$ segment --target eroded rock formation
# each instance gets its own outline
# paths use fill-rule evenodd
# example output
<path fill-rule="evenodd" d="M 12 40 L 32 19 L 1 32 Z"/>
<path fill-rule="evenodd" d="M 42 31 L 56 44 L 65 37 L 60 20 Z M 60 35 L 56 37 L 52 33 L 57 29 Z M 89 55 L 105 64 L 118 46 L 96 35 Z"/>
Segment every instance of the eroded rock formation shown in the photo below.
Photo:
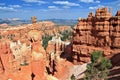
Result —
<path fill-rule="evenodd" d="M 10 47 L 10 41 L 2 41 L 4 42 L 0 42 L 0 74 L 5 74 L 6 77 L 4 78 L 7 79 L 8 78 L 8 74 L 12 73 L 12 72 L 17 70 L 16 65 L 14 62 L 14 55 L 13 55 L 11 50 Z M 3 78 L 3 80 L 4 80 L 4 79 Z"/>
<path fill-rule="evenodd" d="M 115 16 L 112 16 L 111 12 L 110 10 L 109 12 L 107 7 L 103 8 L 98 8 L 96 11 L 95 15 L 92 13 L 91 13 L 87 16 L 89 17 L 85 19 L 79 18 L 78 20 L 78 24 L 74 27 L 73 44 L 73 51 L 74 57 L 73 55 L 74 63 L 77 64 L 81 64 L 85 63 L 90 62 L 90 57 L 92 52 L 98 50 L 102 51 L 104 55 L 105 56 L 110 58 L 111 57 L 116 54 L 120 53 L 120 41 L 119 43 L 120 39 L 120 14 L 119 10 Z"/>
<path fill-rule="evenodd" d="M 69 31 L 73 31 L 72 30 L 70 26 L 56 26 L 53 22 L 49 21 L 37 22 L 36 18 L 35 16 L 31 18 L 32 20 L 32 24 L 28 24 L 10 27 L 10 26 L 3 28 L 0 29 L 0 70 L 0 80 L 23 80 L 50 80 L 57 79 L 55 80 L 69 79 L 71 75 L 72 74 L 67 74 L 73 66 L 73 64 L 64 59 L 70 56 L 68 55 L 71 54 L 71 46 L 70 42 L 65 42 L 61 41 L 60 36 L 58 38 L 57 34 L 58 36 L 60 32 L 64 32 L 65 30 Z M 42 37 L 46 35 L 55 36 L 48 44 L 47 50 L 45 51 L 42 45 Z M 69 54 L 60 56 L 63 53 L 69 53 Z M 46 67 L 47 67 L 51 70 L 48 71 Z M 63 73 L 64 70 L 64 74 L 63 75 L 59 75 Z M 64 65 L 61 63 L 65 63 Z M 51 72 L 49 75 L 49 71 Z M 66 51 L 69 50 L 69 52 Z M 5 42 L 2 41 L 7 41 Z M 9 41 L 9 45 L 8 43 Z M 72 66 L 69 66 L 70 65 Z"/>
<path fill-rule="evenodd" d="M 32 79 L 35 80 L 45 80 L 45 62 L 46 58 L 45 60 L 46 56 L 46 53 L 43 47 L 42 48 L 42 44 L 41 41 L 42 43 L 41 39 L 42 41 L 42 36 L 39 35 L 41 35 L 37 29 L 36 31 L 36 21 L 37 23 L 36 17 L 32 17 L 33 28 L 34 29 L 29 32 L 28 33 L 28 34 L 30 38 L 29 38 L 32 44 L 31 47 L 31 53 L 32 57 L 31 64 L 31 69 L 32 73 L 31 76 L 32 74 Z"/>
<path fill-rule="evenodd" d="M 72 48 L 71 47 L 70 42 L 66 42 L 62 41 L 59 35 L 58 34 L 55 36 L 51 38 L 53 39 L 48 42 L 48 47 L 47 45 L 46 51 L 48 63 L 47 70 L 49 73 L 49 74 L 53 74 L 52 75 L 57 77 L 59 79 L 57 80 L 69 79 L 72 74 L 70 73 L 71 69 L 73 66 L 74 65 L 66 60 L 71 54 L 71 50 L 68 50 Z M 63 72 L 64 70 L 64 74 Z M 63 64 L 64 63 L 66 64 Z"/>

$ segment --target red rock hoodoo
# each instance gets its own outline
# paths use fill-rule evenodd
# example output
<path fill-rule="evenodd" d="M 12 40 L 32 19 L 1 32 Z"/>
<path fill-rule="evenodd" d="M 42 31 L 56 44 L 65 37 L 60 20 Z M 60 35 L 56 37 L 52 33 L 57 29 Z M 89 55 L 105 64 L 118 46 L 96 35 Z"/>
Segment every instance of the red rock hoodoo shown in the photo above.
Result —
<path fill-rule="evenodd" d="M 85 63 L 90 62 L 90 57 L 92 52 L 98 50 L 102 51 L 104 55 L 105 56 L 110 58 L 114 55 L 120 53 L 120 41 L 119 43 L 120 39 L 120 12 L 119 10 L 115 16 L 112 16 L 111 12 L 110 10 L 109 12 L 107 7 L 104 8 L 99 8 L 96 10 L 96 14 L 91 13 L 87 16 L 89 17 L 85 19 L 79 18 L 78 20 L 78 24 L 74 27 L 73 42 L 73 55 L 74 53 L 73 59 L 75 64 L 81 64 Z"/>

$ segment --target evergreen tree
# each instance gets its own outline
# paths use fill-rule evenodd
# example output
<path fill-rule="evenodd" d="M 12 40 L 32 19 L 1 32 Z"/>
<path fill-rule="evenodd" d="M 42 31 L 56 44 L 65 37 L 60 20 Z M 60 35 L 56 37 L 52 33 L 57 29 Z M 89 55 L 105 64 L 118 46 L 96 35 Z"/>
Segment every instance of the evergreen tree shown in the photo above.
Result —
<path fill-rule="evenodd" d="M 72 40 L 72 35 L 74 34 L 70 31 L 66 30 L 63 32 L 58 32 L 62 35 L 61 40 L 63 41 L 68 40 Z"/>
<path fill-rule="evenodd" d="M 52 39 L 52 36 L 47 35 L 43 37 L 42 46 L 44 47 L 45 51 L 48 45 L 48 41 Z"/>
<path fill-rule="evenodd" d="M 110 60 L 107 59 L 103 57 L 102 52 L 100 51 L 96 51 L 92 53 L 91 62 L 91 63 L 87 65 L 87 70 L 86 71 L 84 80 L 106 80 L 108 73 L 109 75 L 109 70 L 108 70 L 111 66 L 112 68 L 112 65 L 110 61 Z"/>
<path fill-rule="evenodd" d="M 71 79 L 71 80 L 75 80 L 75 78 L 74 74 L 72 74 Z"/>

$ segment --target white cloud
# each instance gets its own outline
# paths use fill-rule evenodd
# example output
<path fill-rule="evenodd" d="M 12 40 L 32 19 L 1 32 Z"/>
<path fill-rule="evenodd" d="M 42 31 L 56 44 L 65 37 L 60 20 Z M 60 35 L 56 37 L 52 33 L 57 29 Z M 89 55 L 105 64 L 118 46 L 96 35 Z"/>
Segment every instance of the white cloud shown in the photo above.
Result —
<path fill-rule="evenodd" d="M 80 0 L 80 2 L 90 3 L 94 2 L 94 0 Z"/>
<path fill-rule="evenodd" d="M 89 9 L 97 9 L 97 7 L 89 7 Z"/>
<path fill-rule="evenodd" d="M 18 5 L 9 5 L 7 6 L 0 6 L 0 11 L 10 12 L 14 12 L 18 10 L 15 8 L 20 8 L 22 6 Z"/>
<path fill-rule="evenodd" d="M 24 2 L 29 3 L 37 3 L 42 4 L 46 4 L 46 2 L 41 0 L 23 0 Z"/>
<path fill-rule="evenodd" d="M 80 0 L 80 2 L 89 3 L 100 3 L 100 0 Z"/>
<path fill-rule="evenodd" d="M 8 20 L 13 21 L 20 20 L 20 18 L 8 18 Z"/>
<path fill-rule="evenodd" d="M 22 6 L 18 5 L 9 5 L 9 7 L 16 8 L 20 8 Z"/>
<path fill-rule="evenodd" d="M 4 11 L 11 12 L 16 11 L 14 8 L 10 7 L 0 7 L 0 11 Z"/>
<path fill-rule="evenodd" d="M 95 7 L 92 6 L 88 8 L 90 9 L 96 9 L 100 7 L 106 7 L 102 5 L 97 5 L 99 6 L 93 6 Z"/>
<path fill-rule="evenodd" d="M 54 6 L 48 6 L 49 9 L 58 9 L 58 7 Z"/>
<path fill-rule="evenodd" d="M 98 0 L 94 3 L 100 3 L 100 1 Z"/>
<path fill-rule="evenodd" d="M 52 3 L 57 4 L 69 6 L 81 6 L 79 4 L 70 2 L 68 1 L 55 1 Z"/>

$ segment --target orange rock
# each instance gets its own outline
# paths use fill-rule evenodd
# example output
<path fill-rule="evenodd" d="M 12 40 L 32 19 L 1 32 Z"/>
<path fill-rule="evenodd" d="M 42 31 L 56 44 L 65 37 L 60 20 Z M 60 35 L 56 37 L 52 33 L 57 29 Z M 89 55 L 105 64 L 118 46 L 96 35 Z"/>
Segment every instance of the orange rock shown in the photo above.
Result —
<path fill-rule="evenodd" d="M 91 57 L 90 58 L 90 53 L 91 53 L 96 50 L 100 50 L 104 52 L 105 53 L 103 53 L 105 57 L 107 57 L 111 55 L 111 57 L 114 55 L 119 53 L 120 45 L 119 41 L 120 35 L 119 37 L 120 32 L 119 34 L 119 29 L 118 25 L 120 25 L 120 19 L 117 18 L 119 14 L 119 10 L 116 15 L 117 16 L 110 16 L 112 15 L 111 12 L 109 12 L 107 7 L 103 8 L 98 8 L 96 11 L 95 15 L 94 17 L 93 13 L 91 13 L 87 16 L 89 17 L 85 19 L 79 18 L 78 23 L 74 28 L 73 41 L 73 54 L 74 54 L 73 58 L 75 63 L 84 63 L 89 62 Z M 114 25 L 115 24 L 117 25 Z"/>
<path fill-rule="evenodd" d="M 3 71 L 6 73 L 10 73 L 8 72 L 10 71 L 12 66 L 10 65 L 10 61 L 14 59 L 14 57 L 11 51 L 9 42 L 1 42 L 0 45 L 1 45 L 0 52 L 1 52 L 0 55 L 0 63 L 1 69 L 0 67 L 0 72 L 4 72 Z"/>

